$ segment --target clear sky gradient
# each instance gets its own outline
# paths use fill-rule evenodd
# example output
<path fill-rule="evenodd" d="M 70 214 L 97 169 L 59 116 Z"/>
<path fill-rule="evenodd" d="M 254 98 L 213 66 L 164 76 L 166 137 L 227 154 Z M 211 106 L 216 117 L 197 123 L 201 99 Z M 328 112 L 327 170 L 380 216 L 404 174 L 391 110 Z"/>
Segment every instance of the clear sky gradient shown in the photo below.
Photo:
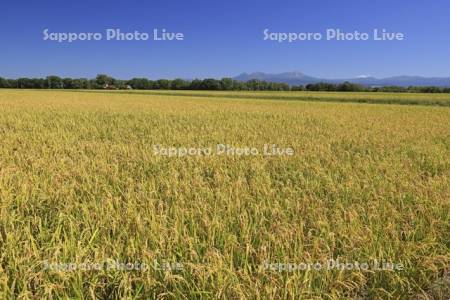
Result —
<path fill-rule="evenodd" d="M 75 77 L 93 77 L 99 73 L 106 73 L 118 78 L 127 79 L 133 77 L 164 78 L 197 78 L 234 76 L 240 73 L 257 71 L 272 72 L 300 71 L 312 76 L 328 78 L 346 78 L 364 75 L 383 77 L 398 75 L 450 76 L 450 0 L 410 0 L 406 1 L 382 0 L 358 0 L 276 1 L 246 0 L 208 1 L 204 0 L 102 1 L 18 1 L 3 1 L 0 10 L 0 76 L 14 78 L 23 76 L 39 77 L 51 74 Z M 405 33 L 406 41 L 384 42 L 369 41 L 359 42 L 313 41 L 306 42 L 282 43 L 263 41 L 263 31 L 266 27 L 275 32 L 322 32 L 328 28 L 340 28 L 347 31 L 371 31 L 376 28 Z M 155 28 L 184 33 L 186 40 L 175 42 L 137 41 L 99 41 L 64 43 L 44 41 L 42 31 L 47 28 L 53 32 L 104 32 L 106 28 L 119 28 L 123 31 L 135 31 L 150 32 Z"/>

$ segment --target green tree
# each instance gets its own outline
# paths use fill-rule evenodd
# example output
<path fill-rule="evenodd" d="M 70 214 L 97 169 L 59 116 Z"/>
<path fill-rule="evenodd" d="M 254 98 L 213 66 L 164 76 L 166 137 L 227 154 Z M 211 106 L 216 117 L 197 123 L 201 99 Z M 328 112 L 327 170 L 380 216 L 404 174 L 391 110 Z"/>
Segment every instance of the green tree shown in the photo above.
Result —
<path fill-rule="evenodd" d="M 110 86 L 115 84 L 115 79 L 105 74 L 98 74 L 95 79 L 96 85 L 96 86 L 101 88 L 106 86 L 106 85 Z"/>
<path fill-rule="evenodd" d="M 159 89 L 170 89 L 171 85 L 170 87 L 170 81 L 166 79 L 159 79 L 161 80 L 157 80 L 157 83 L 156 81 L 158 88 Z"/>
<path fill-rule="evenodd" d="M 63 84 L 63 88 L 66 89 L 74 89 L 73 80 L 70 78 L 64 78 L 63 80 L 62 78 Z"/>
<path fill-rule="evenodd" d="M 8 88 L 10 87 L 9 84 L 7 80 L 1 77 L 0 78 L 0 88 Z"/>
<path fill-rule="evenodd" d="M 233 90 L 234 85 L 233 84 L 233 79 L 229 78 L 222 78 L 221 81 L 221 86 L 223 90 Z"/>
<path fill-rule="evenodd" d="M 61 78 L 57 76 L 52 76 L 54 75 L 46 77 L 47 83 L 47 85 L 46 86 L 51 89 L 59 89 L 63 88 L 63 82 Z"/>
<path fill-rule="evenodd" d="M 176 79 L 172 81 L 170 85 L 172 87 L 170 88 L 176 90 L 180 90 L 187 89 L 189 86 L 189 82 L 186 81 L 182 79 Z"/>
<path fill-rule="evenodd" d="M 134 78 L 130 80 L 129 79 L 128 84 L 134 89 L 141 89 L 139 90 L 149 89 L 150 86 L 149 81 L 148 79 L 144 78 Z"/>
<path fill-rule="evenodd" d="M 220 90 L 221 86 L 219 81 L 214 79 L 208 78 L 210 79 L 207 79 L 203 80 L 200 86 L 200 89 L 205 90 Z"/>

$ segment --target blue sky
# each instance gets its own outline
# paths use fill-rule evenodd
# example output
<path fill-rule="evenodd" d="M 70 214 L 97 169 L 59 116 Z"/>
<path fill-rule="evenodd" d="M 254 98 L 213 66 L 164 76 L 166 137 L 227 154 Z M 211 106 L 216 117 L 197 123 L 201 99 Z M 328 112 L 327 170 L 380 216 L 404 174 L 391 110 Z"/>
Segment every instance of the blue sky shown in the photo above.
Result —
<path fill-rule="evenodd" d="M 136 0 L 116 1 L 26 1 L 3 1 L 0 12 L 0 76 L 13 78 L 22 76 L 35 77 L 52 74 L 75 77 L 92 77 L 99 73 L 106 73 L 118 78 L 144 77 L 153 78 L 196 78 L 233 76 L 243 72 L 263 71 L 268 72 L 300 71 L 309 75 L 330 78 L 344 78 L 366 75 L 381 77 L 399 75 L 450 76 L 450 0 L 371 1 L 367 0 L 267 1 L 246 0 L 208 1 L 204 0 L 180 1 L 140 1 Z M 289 43 L 280 43 L 263 40 L 263 31 L 266 27 L 273 32 L 323 32 L 328 28 L 339 28 L 345 31 L 371 32 L 375 28 L 404 33 L 407 40 L 386 42 L 368 41 L 308 41 Z M 43 31 L 46 27 L 51 32 L 103 32 L 108 28 L 119 28 L 123 31 L 151 32 L 156 28 L 185 33 L 185 40 L 173 42 L 141 41 L 98 41 L 63 43 L 43 40 Z"/>

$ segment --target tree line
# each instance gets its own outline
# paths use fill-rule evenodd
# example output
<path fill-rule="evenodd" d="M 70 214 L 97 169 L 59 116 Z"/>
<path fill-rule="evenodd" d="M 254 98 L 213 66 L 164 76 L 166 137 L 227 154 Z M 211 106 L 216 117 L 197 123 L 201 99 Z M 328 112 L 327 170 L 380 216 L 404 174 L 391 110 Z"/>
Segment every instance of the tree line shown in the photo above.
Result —
<path fill-rule="evenodd" d="M 282 91 L 287 91 L 291 89 L 290 85 L 283 83 L 276 83 L 256 80 L 252 80 L 245 82 L 238 81 L 231 78 L 216 79 L 190 80 L 177 79 L 171 80 L 164 79 L 154 80 L 150 80 L 146 78 L 135 78 L 128 80 L 121 80 L 102 74 L 98 74 L 95 79 L 77 78 L 63 78 L 56 76 L 49 76 L 45 78 L 26 78 L 10 79 L 0 78 L 0 88 L 37 89 L 126 89 L 149 90 L 156 90 L 160 89 L 167 90 L 259 90 Z"/>
<path fill-rule="evenodd" d="M 450 87 L 442 87 L 430 86 L 420 87 L 416 86 L 406 87 L 395 86 L 373 87 L 369 87 L 358 84 L 347 82 L 335 84 L 322 82 L 318 83 L 303 85 L 291 85 L 284 83 L 269 82 L 260 80 L 239 81 L 231 78 L 213 79 L 202 79 L 188 80 L 178 79 L 170 80 L 164 79 L 154 80 L 150 80 L 146 78 L 135 78 L 128 80 L 120 80 L 104 74 L 98 74 L 95 79 L 79 78 L 62 78 L 58 76 L 48 76 L 45 78 L 29 78 L 7 79 L 0 77 L 0 88 L 35 89 L 112 89 L 163 90 L 194 90 L 251 91 L 318 91 L 341 92 L 406 92 L 429 93 L 450 93 Z"/>

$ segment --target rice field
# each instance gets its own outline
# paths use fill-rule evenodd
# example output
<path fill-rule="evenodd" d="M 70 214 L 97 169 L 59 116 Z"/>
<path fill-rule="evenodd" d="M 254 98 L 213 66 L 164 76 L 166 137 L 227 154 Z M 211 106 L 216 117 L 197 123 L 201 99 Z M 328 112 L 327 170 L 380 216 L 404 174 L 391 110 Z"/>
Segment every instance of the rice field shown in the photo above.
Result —
<path fill-rule="evenodd" d="M 346 93 L 340 92 L 309 92 L 305 91 L 301 92 L 283 91 L 270 92 L 266 91 L 257 91 L 253 92 L 243 91 L 217 91 L 213 92 L 209 91 L 175 91 L 163 90 L 141 91 L 133 90 L 135 91 L 109 91 L 118 94 L 131 94 L 158 95 L 186 97 L 205 97 L 211 99 L 219 98 L 224 99 L 240 99 L 275 100 L 298 101 L 332 102 L 380 104 L 414 105 L 429 106 L 439 106 L 450 107 L 450 94 L 446 93 L 427 94 L 413 93 L 393 93 L 371 92 L 350 92 Z M 104 91 L 97 91 L 89 90 L 95 93 Z"/>
<path fill-rule="evenodd" d="M 225 92 L 109 92 L 0 90 L 0 299 L 408 299 L 449 299 L 450 289 L 450 96 L 425 94 Z M 211 149 L 212 153 L 186 154 L 189 149 Z M 258 150 L 248 154 L 237 151 L 249 148 Z M 217 146 L 229 149 L 219 153 Z"/>

